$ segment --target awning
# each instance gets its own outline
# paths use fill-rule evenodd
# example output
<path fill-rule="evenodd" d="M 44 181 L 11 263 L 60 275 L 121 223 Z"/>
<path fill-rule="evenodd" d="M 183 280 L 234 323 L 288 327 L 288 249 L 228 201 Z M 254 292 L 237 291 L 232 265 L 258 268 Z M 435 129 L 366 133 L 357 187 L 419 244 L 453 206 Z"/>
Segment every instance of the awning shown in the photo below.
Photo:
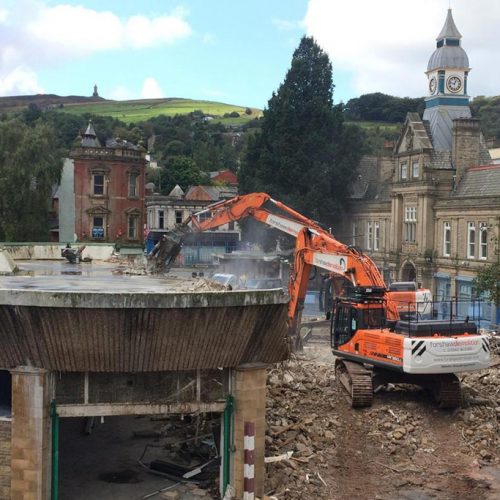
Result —
<path fill-rule="evenodd" d="M 441 279 L 445 279 L 450 280 L 451 278 L 451 276 L 449 274 L 441 272 L 437 272 L 434 274 L 434 278 Z"/>

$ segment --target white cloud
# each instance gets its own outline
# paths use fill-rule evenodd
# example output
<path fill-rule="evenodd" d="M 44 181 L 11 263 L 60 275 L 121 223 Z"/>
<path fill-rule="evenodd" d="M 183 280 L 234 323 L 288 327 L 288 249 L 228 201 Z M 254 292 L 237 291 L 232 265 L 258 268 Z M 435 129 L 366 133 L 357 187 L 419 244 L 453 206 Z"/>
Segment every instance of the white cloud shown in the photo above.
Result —
<path fill-rule="evenodd" d="M 350 74 L 357 94 L 378 91 L 396 95 L 420 96 L 426 93 L 427 86 L 425 72 L 428 60 L 435 48 L 435 40 L 445 21 L 448 5 L 448 0 L 421 0 L 417 2 L 408 0 L 310 0 L 304 21 L 308 35 L 312 35 L 329 55 L 335 72 L 341 70 Z M 496 33 L 500 18 L 500 2 L 496 0 L 477 0 L 472 3 L 466 0 L 453 0 L 453 14 L 456 25 L 463 36 L 462 45 L 468 54 L 472 68 L 469 89 L 472 95 L 482 94 L 496 95 L 500 86 L 499 78 L 492 75 L 491 68 L 500 67 L 500 53 L 497 48 Z"/>
<path fill-rule="evenodd" d="M 40 93 L 44 93 L 43 88 L 38 83 L 36 73 L 28 67 L 20 65 L 14 68 L 4 75 L 0 74 L 0 95 L 28 95 Z"/>
<path fill-rule="evenodd" d="M 152 47 L 158 45 L 171 43 L 181 38 L 188 37 L 191 33 L 191 29 L 188 23 L 181 18 L 170 16 L 164 16 L 153 19 L 149 19 L 143 16 L 134 16 L 128 20 L 124 27 L 124 43 L 134 48 L 141 48 Z"/>
<path fill-rule="evenodd" d="M 156 79 L 152 77 L 148 77 L 144 79 L 140 93 L 126 86 L 122 85 L 117 86 L 111 89 L 106 95 L 107 98 L 115 100 L 121 100 L 146 99 L 164 98 L 165 95 Z"/>
<path fill-rule="evenodd" d="M 120 19 L 117 14 L 107 11 L 98 11 L 80 6 L 62 5 L 57 5 L 53 7 L 46 7 L 39 4 L 38 14 L 33 16 L 27 27 L 27 32 L 44 44 L 54 45 L 55 50 L 66 48 L 74 54 L 87 54 L 99 51 L 105 51 L 123 48 L 145 48 L 172 43 L 191 34 L 191 28 L 179 13 L 151 18 L 141 15 L 133 16 L 124 20 Z"/>
<path fill-rule="evenodd" d="M 86 55 L 94 52 L 120 48 L 123 44 L 122 35 L 123 27 L 118 17 L 110 12 L 99 12 L 79 6 L 59 5 L 52 7 L 45 7 L 40 9 L 38 15 L 35 15 L 27 25 L 27 31 L 32 38 L 56 51 L 56 53 L 67 52 L 76 55 Z"/>
<path fill-rule="evenodd" d="M 123 18 L 116 13 L 108 11 L 99 11 L 82 6 L 61 4 L 48 6 L 41 0 L 15 0 L 9 10 L 0 7 L 0 78 L 3 88 L 12 88 L 11 93 L 26 88 L 38 88 L 36 81 L 36 70 L 41 67 L 59 64 L 98 52 L 150 48 L 174 43 L 191 35 L 193 30 L 185 19 L 187 11 L 178 8 L 169 14 L 152 17 L 141 15 Z M 26 78 L 25 84 L 20 78 L 24 74 Z"/>
<path fill-rule="evenodd" d="M 142 99 L 148 99 L 163 98 L 164 94 L 157 81 L 153 77 L 149 77 L 144 80 L 142 88 L 140 95 Z"/>
<path fill-rule="evenodd" d="M 0 8 L 0 23 L 4 23 L 7 19 L 9 14 L 8 10 L 4 8 Z"/>

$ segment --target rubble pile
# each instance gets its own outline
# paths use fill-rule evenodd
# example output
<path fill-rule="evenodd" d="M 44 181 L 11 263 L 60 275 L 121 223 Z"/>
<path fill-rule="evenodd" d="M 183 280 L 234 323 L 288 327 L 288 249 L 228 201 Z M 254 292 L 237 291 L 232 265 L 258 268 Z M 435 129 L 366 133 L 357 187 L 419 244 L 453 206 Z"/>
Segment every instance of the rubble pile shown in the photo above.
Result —
<path fill-rule="evenodd" d="M 383 443 L 383 447 L 392 455 L 398 455 L 411 457 L 419 450 L 427 450 L 431 449 L 431 444 L 424 435 L 423 423 L 423 418 L 419 415 L 409 410 L 411 403 L 402 404 L 402 408 L 384 408 L 367 410 L 367 417 L 370 421 L 372 430 L 367 434 L 371 438 L 377 440 Z"/>
<path fill-rule="evenodd" d="M 489 370 L 482 372 L 476 372 L 465 374 L 461 379 L 464 395 L 464 406 L 459 413 L 464 440 L 478 453 L 481 459 L 498 463 L 500 454 L 500 335 L 490 337 L 491 356 L 491 365 Z"/>
<path fill-rule="evenodd" d="M 342 425 L 335 409 L 339 396 L 331 384 L 332 370 L 330 366 L 322 364 L 306 363 L 294 359 L 270 371 L 268 382 L 266 457 L 279 456 L 288 452 L 289 458 L 268 463 L 266 489 L 280 498 L 285 494 L 285 498 L 329 498 L 324 494 L 330 491 L 330 487 L 323 477 L 324 471 L 329 465 L 326 455 L 334 444 L 338 433 Z"/>
<path fill-rule="evenodd" d="M 470 486 L 470 480 L 465 479 L 465 473 L 473 462 L 478 467 L 498 466 L 500 462 L 500 362 L 498 337 L 492 340 L 492 365 L 489 370 L 461 375 L 464 392 L 463 407 L 452 411 L 438 410 L 426 392 L 417 387 L 391 384 L 377 392 L 373 407 L 355 410 L 351 408 L 346 396 L 334 381 L 333 358 L 329 363 L 295 359 L 269 370 L 268 385 L 266 450 L 266 494 L 287 499 L 312 498 L 330 498 L 361 494 L 351 479 L 357 473 L 364 474 L 363 483 L 373 481 L 373 492 L 391 494 L 403 485 L 415 487 L 430 482 L 441 489 L 447 476 L 459 493 Z M 451 480 L 452 474 L 457 474 L 456 479 Z"/>

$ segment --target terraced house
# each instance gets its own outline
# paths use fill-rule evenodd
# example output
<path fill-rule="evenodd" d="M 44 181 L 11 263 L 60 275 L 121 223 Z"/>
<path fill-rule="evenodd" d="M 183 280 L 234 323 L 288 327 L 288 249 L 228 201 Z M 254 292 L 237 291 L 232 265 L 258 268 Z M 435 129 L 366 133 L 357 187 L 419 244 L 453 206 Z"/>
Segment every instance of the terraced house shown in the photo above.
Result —
<path fill-rule="evenodd" d="M 478 120 L 472 118 L 469 102 L 467 81 L 470 69 L 468 57 L 461 45 L 461 35 L 454 22 L 450 8 L 427 67 L 428 89 L 423 117 L 416 113 L 408 114 L 399 138 L 390 157 L 366 158 L 361 162 L 358 179 L 352 193 L 348 232 L 351 236 L 351 243 L 360 247 L 372 256 L 383 271 L 386 282 L 397 280 L 420 282 L 423 286 L 430 288 L 438 301 L 445 302 L 457 296 L 457 314 L 465 316 L 473 312 L 481 317 L 485 325 L 489 321 L 500 323 L 497 311 L 488 304 L 476 302 L 473 280 L 479 267 L 496 262 L 500 258 L 498 245 L 500 216 L 500 165 L 493 163 L 483 138 Z"/>

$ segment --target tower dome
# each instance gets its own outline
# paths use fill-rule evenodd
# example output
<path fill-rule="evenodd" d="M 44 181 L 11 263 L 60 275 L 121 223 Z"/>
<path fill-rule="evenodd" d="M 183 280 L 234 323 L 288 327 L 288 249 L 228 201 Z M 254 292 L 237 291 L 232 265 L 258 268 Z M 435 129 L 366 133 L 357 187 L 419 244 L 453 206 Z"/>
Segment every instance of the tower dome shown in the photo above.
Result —
<path fill-rule="evenodd" d="M 469 69 L 469 62 L 468 57 L 464 49 L 460 46 L 448 46 L 446 45 L 436 49 L 429 60 L 427 71 L 430 71 L 449 68 L 450 69 Z"/>
<path fill-rule="evenodd" d="M 462 36 L 458 30 L 454 22 L 451 9 L 448 9 L 448 11 L 444 26 L 436 39 L 436 49 L 429 59 L 427 68 L 427 72 L 443 69 L 459 69 L 470 70 L 468 57 L 465 51 L 461 46 L 461 40 Z"/>

